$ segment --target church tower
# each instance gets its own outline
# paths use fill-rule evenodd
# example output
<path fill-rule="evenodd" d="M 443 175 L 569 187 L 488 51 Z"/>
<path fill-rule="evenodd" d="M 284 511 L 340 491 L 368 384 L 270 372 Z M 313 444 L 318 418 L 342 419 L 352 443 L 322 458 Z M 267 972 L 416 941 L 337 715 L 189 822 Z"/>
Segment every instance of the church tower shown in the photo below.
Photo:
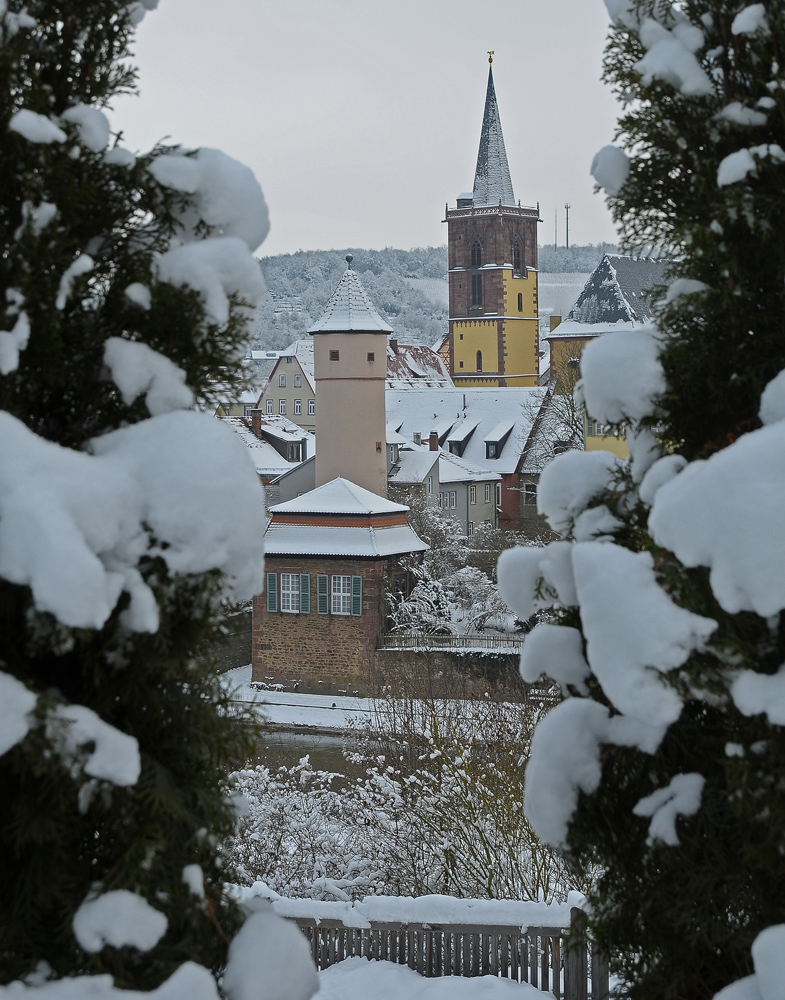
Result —
<path fill-rule="evenodd" d="M 490 65 L 473 192 L 459 195 L 455 209 L 446 208 L 445 219 L 448 227 L 449 327 L 446 362 L 456 386 L 529 386 L 538 384 L 539 361 L 538 344 L 537 226 L 540 207 L 523 207 L 515 202 Z"/>
<path fill-rule="evenodd" d="M 346 257 L 348 265 L 322 315 L 307 331 L 313 338 L 317 409 L 316 426 L 315 484 L 317 488 L 340 476 L 382 497 L 387 497 L 385 393 L 387 368 L 387 336 L 394 331 L 378 314 L 351 263 L 351 255 Z"/>

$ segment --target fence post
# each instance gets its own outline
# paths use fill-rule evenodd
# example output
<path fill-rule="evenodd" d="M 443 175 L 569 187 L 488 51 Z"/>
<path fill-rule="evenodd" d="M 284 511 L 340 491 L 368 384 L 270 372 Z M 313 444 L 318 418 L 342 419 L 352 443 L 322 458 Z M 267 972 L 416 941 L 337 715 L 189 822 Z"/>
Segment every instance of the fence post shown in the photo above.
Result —
<path fill-rule="evenodd" d="M 580 909 L 573 907 L 571 911 L 570 929 L 566 945 L 565 962 L 565 1000 L 588 1000 L 587 993 L 587 967 L 586 916 Z"/>
<path fill-rule="evenodd" d="M 592 1000 L 608 1000 L 609 996 L 609 971 L 607 955 L 600 950 L 597 946 L 593 946 L 591 957 L 591 970 Z"/>

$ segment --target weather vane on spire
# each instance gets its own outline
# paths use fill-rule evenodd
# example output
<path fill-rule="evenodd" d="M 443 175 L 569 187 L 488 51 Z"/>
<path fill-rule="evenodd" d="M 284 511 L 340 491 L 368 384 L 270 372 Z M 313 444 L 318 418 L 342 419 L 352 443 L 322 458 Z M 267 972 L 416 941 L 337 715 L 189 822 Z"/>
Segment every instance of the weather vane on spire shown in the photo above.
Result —
<path fill-rule="evenodd" d="M 489 64 L 493 65 L 492 64 L 493 60 L 493 57 L 495 50 L 488 50 L 489 60 Z"/>

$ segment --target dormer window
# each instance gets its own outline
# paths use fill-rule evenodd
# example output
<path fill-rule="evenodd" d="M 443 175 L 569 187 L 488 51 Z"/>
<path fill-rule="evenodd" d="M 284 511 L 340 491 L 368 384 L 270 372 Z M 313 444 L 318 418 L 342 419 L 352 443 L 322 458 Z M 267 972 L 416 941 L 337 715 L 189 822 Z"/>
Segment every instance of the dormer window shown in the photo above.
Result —
<path fill-rule="evenodd" d="M 498 442 L 486 442 L 486 459 L 496 459 L 498 456 Z"/>
<path fill-rule="evenodd" d="M 482 248 L 479 241 L 475 241 L 472 245 L 471 252 L 471 267 L 482 267 Z"/>

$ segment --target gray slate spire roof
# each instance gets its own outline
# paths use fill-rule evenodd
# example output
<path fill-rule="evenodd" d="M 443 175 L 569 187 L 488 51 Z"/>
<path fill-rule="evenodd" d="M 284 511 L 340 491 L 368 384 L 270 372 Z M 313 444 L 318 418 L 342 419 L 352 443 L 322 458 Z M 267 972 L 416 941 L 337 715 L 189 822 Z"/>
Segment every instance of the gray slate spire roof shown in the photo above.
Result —
<path fill-rule="evenodd" d="M 393 329 L 384 321 L 375 309 L 356 272 L 348 268 L 343 274 L 321 317 L 307 330 L 309 334 L 324 332 L 377 332 L 392 333 Z"/>
<path fill-rule="evenodd" d="M 509 170 L 491 68 L 489 68 L 487 91 L 475 177 L 473 195 L 473 207 L 484 207 L 502 205 L 513 208 L 516 204 Z"/>

